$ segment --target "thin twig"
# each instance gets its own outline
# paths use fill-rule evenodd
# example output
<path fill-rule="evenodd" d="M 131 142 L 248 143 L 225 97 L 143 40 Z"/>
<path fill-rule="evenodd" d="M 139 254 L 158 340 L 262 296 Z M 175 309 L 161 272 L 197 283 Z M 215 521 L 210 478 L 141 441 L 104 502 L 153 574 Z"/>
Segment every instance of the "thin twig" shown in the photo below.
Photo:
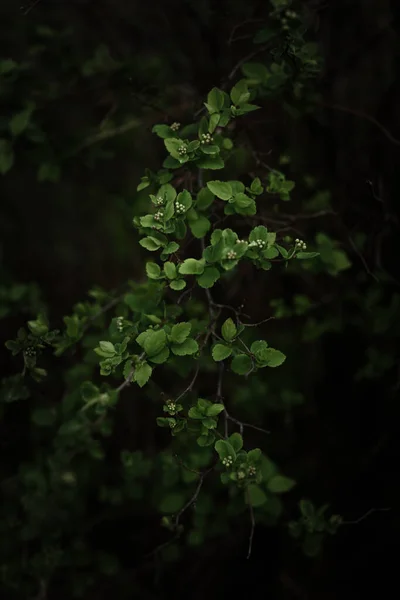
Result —
<path fill-rule="evenodd" d="M 214 465 L 206 471 L 200 474 L 200 478 L 197 486 L 194 493 L 188 501 L 177 514 L 175 518 L 175 528 L 178 528 L 180 518 L 185 511 L 193 504 L 196 502 L 205 478 L 214 468 Z"/>
<path fill-rule="evenodd" d="M 335 104 L 332 105 L 328 103 L 322 102 L 318 102 L 318 104 L 324 107 L 345 112 L 364 119 L 370 122 L 376 126 L 387 138 L 391 142 L 396 145 L 400 145 L 400 140 L 396 139 L 390 132 L 390 131 L 383 126 L 379 121 L 370 115 L 360 110 L 342 106 Z"/>
<path fill-rule="evenodd" d="M 35 0 L 23 13 L 22 12 L 23 16 L 27 16 L 39 3 L 42 0 Z"/>
<path fill-rule="evenodd" d="M 360 259 L 366 271 L 375 281 L 379 283 L 379 279 L 378 278 L 370 269 L 365 259 L 360 251 L 359 251 L 351 237 L 352 236 L 348 236 L 348 239 L 354 251 Z"/>
<path fill-rule="evenodd" d="M 363 515 L 357 519 L 353 521 L 342 521 L 341 525 L 345 525 L 358 524 L 375 512 L 386 512 L 391 510 L 391 508 L 371 508 Z"/>
<path fill-rule="evenodd" d="M 256 327 L 269 321 L 275 319 L 274 315 L 256 323 L 251 323 L 245 324 L 247 323 L 240 323 L 245 327 Z"/>

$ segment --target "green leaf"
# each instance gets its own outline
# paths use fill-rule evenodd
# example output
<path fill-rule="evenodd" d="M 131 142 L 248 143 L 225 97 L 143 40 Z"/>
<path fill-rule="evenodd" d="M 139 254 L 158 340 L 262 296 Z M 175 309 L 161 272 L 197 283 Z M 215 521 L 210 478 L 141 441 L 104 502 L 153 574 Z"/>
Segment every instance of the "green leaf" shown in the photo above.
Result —
<path fill-rule="evenodd" d="M 194 237 L 198 239 L 202 239 L 211 228 L 211 224 L 209 219 L 202 215 L 201 215 L 195 220 L 189 222 L 189 227 Z"/>
<path fill-rule="evenodd" d="M 12 167 L 14 162 L 14 155 L 13 150 L 11 145 L 8 141 L 4 139 L 0 139 L 0 173 L 3 175 L 7 173 Z"/>
<path fill-rule="evenodd" d="M 220 114 L 216 113 L 215 113 L 210 116 L 208 131 L 211 135 L 212 134 L 218 125 L 220 121 Z"/>
<path fill-rule="evenodd" d="M 198 407 L 195 406 L 190 408 L 188 414 L 189 418 L 197 420 L 199 420 L 203 419 L 205 415 L 200 411 Z"/>
<path fill-rule="evenodd" d="M 299 503 L 300 510 L 303 516 L 309 519 L 313 519 L 315 516 L 315 508 L 311 501 L 310 501 L 306 499 L 301 499 Z"/>
<path fill-rule="evenodd" d="M 235 452 L 239 452 L 242 449 L 243 445 L 243 439 L 241 435 L 239 433 L 235 432 L 230 436 L 228 441 L 232 446 L 234 448 Z"/>
<path fill-rule="evenodd" d="M 249 241 L 252 242 L 259 240 L 260 240 L 266 243 L 268 242 L 268 229 L 264 226 L 258 226 L 254 228 L 253 229 L 249 235 Z"/>
<path fill-rule="evenodd" d="M 147 383 L 151 376 L 152 372 L 152 367 L 146 362 L 144 362 L 140 364 L 135 368 L 134 377 L 134 381 L 140 386 L 138 387 L 142 387 Z"/>
<path fill-rule="evenodd" d="M 233 447 L 230 443 L 225 440 L 218 440 L 215 444 L 214 448 L 218 454 L 221 460 L 225 458 L 231 457 L 235 462 L 236 458 L 236 453 Z"/>
<path fill-rule="evenodd" d="M 220 414 L 224 409 L 224 405 L 219 403 L 214 403 L 206 409 L 206 415 L 209 417 L 214 417 Z"/>
<path fill-rule="evenodd" d="M 212 287 L 216 281 L 220 278 L 220 274 L 219 270 L 215 267 L 206 267 L 202 275 L 197 278 L 197 282 L 200 287 L 207 289 Z"/>
<path fill-rule="evenodd" d="M 148 356 L 154 356 L 162 350 L 166 344 L 166 333 L 162 328 L 161 330 L 155 331 L 150 330 L 150 331 L 146 338 L 145 338 L 143 346 L 145 351 Z"/>
<path fill-rule="evenodd" d="M 253 507 L 261 506 L 267 502 L 267 497 L 263 490 L 257 485 L 252 484 L 247 487 L 248 493 L 248 497 L 250 502 Z"/>
<path fill-rule="evenodd" d="M 160 125 L 154 125 L 152 129 L 152 132 L 157 134 L 159 138 L 165 139 L 170 138 L 173 136 L 173 132 L 169 126 L 162 124 L 158 124 Z"/>
<path fill-rule="evenodd" d="M 236 373 L 240 375 L 245 375 L 251 371 L 252 367 L 252 361 L 250 357 L 244 354 L 239 354 L 233 358 L 231 365 L 232 370 Z"/>
<path fill-rule="evenodd" d="M 163 250 L 163 254 L 169 255 L 176 252 L 178 249 L 179 251 L 179 244 L 178 244 L 175 242 L 171 242 L 167 244 Z"/>
<path fill-rule="evenodd" d="M 191 355 L 195 354 L 199 350 L 198 343 L 193 339 L 189 338 L 179 345 L 175 344 L 172 345 L 171 349 L 173 353 L 178 356 Z"/>
<path fill-rule="evenodd" d="M 231 355 L 232 351 L 232 349 L 222 344 L 217 344 L 213 347 L 212 352 L 212 356 L 215 362 L 221 361 L 227 358 Z"/>
<path fill-rule="evenodd" d="M 263 363 L 268 361 L 269 357 L 269 348 L 267 342 L 263 341 L 264 340 L 260 340 L 252 343 L 250 349 L 252 353 L 255 357 L 257 361 L 258 362 Z"/>
<path fill-rule="evenodd" d="M 179 149 L 183 144 L 182 140 L 175 138 L 166 138 L 168 139 L 164 139 L 164 144 L 166 148 L 173 158 L 177 160 L 180 160 L 181 156 L 178 151 Z"/>
<path fill-rule="evenodd" d="M 242 79 L 243 80 L 238 81 L 236 85 L 231 89 L 230 96 L 233 103 L 236 106 L 247 102 L 250 97 L 246 80 Z"/>
<path fill-rule="evenodd" d="M 204 154 L 211 155 L 217 155 L 219 152 L 219 146 L 215 145 L 203 145 L 205 146 L 201 146 L 201 150 Z"/>
<path fill-rule="evenodd" d="M 176 266 L 173 262 L 168 261 L 164 263 L 164 271 L 168 279 L 175 279 L 177 276 L 177 271 Z"/>
<path fill-rule="evenodd" d="M 320 253 L 316 252 L 300 252 L 296 254 L 296 256 L 297 258 L 302 260 L 315 258 L 316 257 L 320 255 Z"/>
<path fill-rule="evenodd" d="M 192 204 L 193 203 L 191 194 L 186 190 L 184 190 L 178 194 L 176 201 L 184 206 L 187 211 L 191 208 Z"/>
<path fill-rule="evenodd" d="M 285 476 L 277 474 L 273 476 L 267 483 L 268 490 L 274 493 L 282 493 L 290 491 L 296 484 L 294 480 Z"/>
<path fill-rule="evenodd" d="M 116 350 L 114 344 L 108 341 L 100 341 L 99 344 L 100 349 L 104 352 L 112 356 L 116 354 Z"/>
<path fill-rule="evenodd" d="M 179 267 L 179 273 L 183 275 L 201 275 L 204 271 L 204 266 L 203 262 L 193 258 L 187 258 Z"/>
<path fill-rule="evenodd" d="M 230 342 L 236 337 L 237 333 L 237 329 L 235 324 L 231 318 L 228 318 L 223 324 L 221 329 L 222 337 L 226 340 L 224 341 Z"/>
<path fill-rule="evenodd" d="M 260 459 L 262 455 L 261 451 L 259 448 L 255 448 L 251 450 L 250 450 L 247 455 L 248 460 L 254 462 L 258 462 Z"/>
<path fill-rule="evenodd" d="M 268 348 L 265 352 L 263 350 L 263 356 L 266 356 L 263 360 L 268 367 L 277 367 L 283 364 L 287 357 L 281 352 L 277 350 L 272 348 Z"/>
<path fill-rule="evenodd" d="M 233 195 L 233 191 L 231 186 L 229 183 L 220 181 L 216 179 L 215 181 L 211 181 L 207 183 L 207 187 L 214 195 L 223 200 L 229 200 Z"/>
<path fill-rule="evenodd" d="M 204 156 L 200 158 L 197 162 L 197 167 L 205 169 L 216 170 L 224 168 L 224 163 L 223 159 L 219 156 L 215 156 L 207 155 L 209 156 Z"/>
<path fill-rule="evenodd" d="M 150 251 L 155 251 L 159 249 L 162 245 L 160 241 L 155 238 L 151 237 L 145 237 L 139 241 L 139 244 L 146 249 Z"/>
<path fill-rule="evenodd" d="M 170 336 L 170 340 L 175 343 L 180 344 L 184 342 L 190 334 L 191 328 L 191 323 L 182 322 L 184 323 L 179 323 L 173 326 L 171 332 Z"/>
<path fill-rule="evenodd" d="M 148 262 L 146 265 L 146 270 L 147 276 L 151 279 L 157 279 L 160 277 L 161 273 L 161 269 L 158 264 L 152 262 Z"/>
<path fill-rule="evenodd" d="M 261 458 L 261 471 L 263 479 L 263 481 L 269 481 L 277 472 L 277 467 L 273 461 L 266 456 L 264 454 Z"/>
<path fill-rule="evenodd" d="M 222 91 L 215 87 L 208 93 L 207 100 L 207 107 L 210 113 L 218 113 L 223 109 L 224 105 L 224 95 Z"/>
<path fill-rule="evenodd" d="M 48 326 L 43 316 L 41 315 L 35 320 L 28 321 L 27 325 L 34 336 L 40 337 L 43 336 L 48 333 Z"/>
<path fill-rule="evenodd" d="M 198 192 L 197 196 L 196 205 L 196 209 L 202 211 L 207 210 L 209 207 L 213 202 L 215 198 L 214 194 L 207 188 L 203 188 Z"/>
<path fill-rule="evenodd" d="M 170 353 L 168 347 L 164 347 L 161 351 L 153 356 L 149 357 L 150 361 L 156 364 L 162 364 L 166 362 L 169 357 Z"/>
<path fill-rule="evenodd" d="M 10 121 L 9 125 L 12 136 L 17 136 L 21 134 L 27 127 L 29 123 L 31 115 L 33 111 L 32 106 L 21 111 L 13 116 Z"/>
<path fill-rule="evenodd" d="M 176 291 L 179 291 L 185 288 L 186 286 L 186 281 L 185 281 L 181 279 L 176 279 L 172 281 L 171 281 L 169 285 L 170 288 Z"/>

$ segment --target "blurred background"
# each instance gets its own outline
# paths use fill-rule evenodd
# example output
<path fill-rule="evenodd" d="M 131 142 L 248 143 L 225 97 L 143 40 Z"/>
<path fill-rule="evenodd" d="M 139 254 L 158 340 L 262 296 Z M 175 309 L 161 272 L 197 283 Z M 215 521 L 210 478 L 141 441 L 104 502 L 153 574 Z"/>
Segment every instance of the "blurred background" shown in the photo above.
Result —
<path fill-rule="evenodd" d="M 316 72 L 295 91 L 284 83 L 259 85 L 258 110 L 233 125 L 238 148 L 221 179 L 266 175 L 269 168 L 281 169 L 296 185 L 291 202 L 265 202 L 260 210 L 263 221 L 282 236 L 300 237 L 321 255 L 315 263 L 261 275 L 242 269 L 228 290 L 229 301 L 236 306 L 242 303 L 254 322 L 273 315 L 276 319 L 260 330 L 289 356 L 285 370 L 268 380 L 231 386 L 232 403 L 250 420 L 264 419 L 272 433 L 266 445 L 299 483 L 284 516 L 293 517 L 298 499 L 304 494 L 320 505 L 327 503 L 348 522 L 316 558 L 308 559 L 280 525 L 257 528 L 251 560 L 243 560 L 247 523 L 192 548 L 178 559 L 164 564 L 152 563 L 136 575 L 137 544 L 148 538 L 158 543 L 159 518 L 115 517 L 93 533 L 92 546 L 120 559 L 122 565 L 117 589 L 114 580 L 100 578 L 85 598 L 130 597 L 141 598 L 224 596 L 327 599 L 386 592 L 395 575 L 391 565 L 399 535 L 398 436 L 400 277 L 398 271 L 400 131 L 400 10 L 395 0 L 314 0 L 289 3 L 305 19 L 308 41 L 317 47 Z M 253 74 L 244 63 L 270 64 L 272 53 L 264 44 L 275 3 L 253 0 L 150 0 L 143 2 L 120 0 L 39 0 L 33 2 L 2 0 L 0 13 L 0 307 L 2 340 L 13 338 L 18 327 L 44 304 L 55 327 L 95 285 L 110 290 L 119 288 L 127 279 L 142 280 L 146 255 L 132 225 L 133 216 L 146 210 L 148 193 L 135 191 L 146 168 L 157 171 L 165 157 L 163 143 L 150 132 L 155 123 L 191 122 L 210 88 Z M 13 415 L 13 430 L 2 426 L 2 461 L 8 463 L 8 438 L 19 434 L 17 414 Z M 0 350 L 3 377 L 15 371 L 15 364 L 3 344 Z M 62 588 L 56 586 L 47 597 L 64 598 Z M 136 542 L 125 532 L 136 527 Z M 254 433 L 254 443 L 265 443 Z"/>

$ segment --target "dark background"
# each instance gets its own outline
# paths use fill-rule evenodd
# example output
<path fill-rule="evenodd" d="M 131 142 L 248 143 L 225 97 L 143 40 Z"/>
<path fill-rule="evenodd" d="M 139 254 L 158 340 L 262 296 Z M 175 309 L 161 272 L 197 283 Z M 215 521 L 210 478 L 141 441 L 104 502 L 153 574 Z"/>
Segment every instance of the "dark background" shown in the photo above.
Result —
<path fill-rule="evenodd" d="M 296 414 L 294 438 L 287 453 L 296 451 L 304 476 L 296 493 L 329 502 L 345 521 L 356 521 L 373 508 L 380 509 L 358 523 L 346 525 L 327 543 L 322 557 L 308 560 L 281 528 L 257 528 L 251 560 L 245 561 L 246 524 L 223 539 L 187 553 L 182 561 L 165 569 L 151 564 L 139 580 L 126 578 L 139 598 L 186 597 L 257 597 L 323 599 L 383 594 L 396 587 L 398 539 L 400 533 L 398 467 L 398 372 L 396 368 L 371 381 L 356 382 L 354 375 L 363 363 L 363 349 L 377 338 L 367 318 L 357 327 L 357 302 L 349 310 L 339 300 L 351 287 L 361 298 L 368 283 L 380 288 L 387 303 L 398 293 L 399 178 L 400 156 L 400 18 L 398 2 L 386 0 L 323 1 L 307 2 L 310 33 L 319 43 L 325 64 L 316 84 L 322 99 L 318 110 L 293 123 L 277 101 L 268 103 L 250 119 L 251 140 L 259 152 L 271 153 L 267 161 L 275 165 L 282 149 L 292 154 L 291 179 L 310 172 L 332 195 L 332 208 L 338 215 L 300 226 L 305 233 L 323 229 L 338 239 L 352 260 L 351 272 L 330 280 L 319 274 L 314 283 L 294 278 L 285 283 L 275 276 L 269 288 L 254 275 L 246 306 L 256 320 L 259 303 L 297 290 L 319 298 L 327 294 L 334 298 L 327 311 L 343 311 L 340 331 L 324 333 L 309 346 L 307 385 L 311 391 L 308 405 Z M 145 199 L 136 196 L 136 187 L 145 167 L 157 169 L 163 159 L 163 148 L 150 132 L 154 122 L 187 121 L 210 88 L 221 83 L 237 62 L 252 51 L 251 38 L 227 44 L 233 28 L 247 19 L 266 19 L 269 11 L 266 1 L 162 1 L 132 2 L 113 0 L 38 1 L 20 8 L 17 3 L 3 0 L 0 10 L 0 56 L 22 60 L 37 42 L 36 25 L 73 30 L 72 37 L 45 38 L 48 49 L 36 72 L 16 92 L 11 105 L 2 106 L 2 119 L 19 108 L 34 88 L 42 91 L 55 84 L 54 96 L 38 92 L 39 114 L 48 138 L 42 150 L 23 139 L 19 142 L 15 166 L 0 182 L 0 235 L 1 268 L 4 281 L 38 282 L 55 323 L 95 284 L 114 289 L 128 278 L 142 278 L 144 261 L 131 221 L 134 214 L 143 209 Z M 127 66 L 123 70 L 86 79 L 75 72 L 100 43 L 107 46 L 113 58 Z M 130 133 L 77 149 L 110 113 L 118 124 L 126 114 L 138 119 L 138 125 Z M 136 554 L 125 532 L 132 524 L 121 518 L 121 524 L 98 534 L 109 549 L 118 546 L 128 568 L 135 569 Z M 53 157 L 62 170 L 59 183 L 37 182 L 37 168 L 42 152 Z M 378 346 L 386 348 L 398 358 L 397 334 L 399 316 L 397 308 L 392 316 L 393 324 L 379 337 Z M 13 337 L 19 316 L 2 322 L 2 338 Z M 351 244 L 353 232 L 365 232 L 366 242 L 361 255 Z M 0 349 L 4 373 L 13 367 L 5 348 Z M 250 22 L 241 29 L 243 36 L 254 34 L 259 24 Z M 101 599 L 115 593 L 111 584 L 101 588 Z M 370 272 L 386 274 L 377 283 Z M 301 188 L 292 212 L 302 203 Z M 103 151 L 112 153 L 106 160 L 96 155 Z M 54 597 L 62 597 L 62 588 L 54 590 Z"/>

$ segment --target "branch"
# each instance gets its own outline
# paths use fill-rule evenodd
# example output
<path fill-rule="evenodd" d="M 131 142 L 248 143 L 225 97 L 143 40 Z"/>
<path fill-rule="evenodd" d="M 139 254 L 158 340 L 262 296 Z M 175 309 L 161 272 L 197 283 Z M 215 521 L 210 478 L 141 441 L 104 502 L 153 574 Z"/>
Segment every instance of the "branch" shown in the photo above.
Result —
<path fill-rule="evenodd" d="M 175 518 L 175 522 L 174 524 L 176 529 L 178 527 L 180 518 L 185 511 L 193 504 L 196 502 L 205 478 L 214 468 L 214 465 L 206 471 L 200 474 L 200 479 L 193 495 L 183 507 L 177 514 Z"/>
<path fill-rule="evenodd" d="M 400 145 L 400 140 L 396 139 L 379 121 L 372 116 L 360 110 L 350 108 L 335 104 L 331 105 L 331 104 L 321 101 L 317 103 L 321 106 L 335 110 L 342 111 L 364 119 L 368 121 L 377 127 L 385 136 L 392 143 L 396 145 Z"/>
<path fill-rule="evenodd" d="M 363 515 L 357 519 L 353 521 L 342 521 L 341 525 L 345 525 L 358 524 L 375 512 L 386 512 L 391 510 L 391 508 L 372 508 L 369 510 Z"/>

